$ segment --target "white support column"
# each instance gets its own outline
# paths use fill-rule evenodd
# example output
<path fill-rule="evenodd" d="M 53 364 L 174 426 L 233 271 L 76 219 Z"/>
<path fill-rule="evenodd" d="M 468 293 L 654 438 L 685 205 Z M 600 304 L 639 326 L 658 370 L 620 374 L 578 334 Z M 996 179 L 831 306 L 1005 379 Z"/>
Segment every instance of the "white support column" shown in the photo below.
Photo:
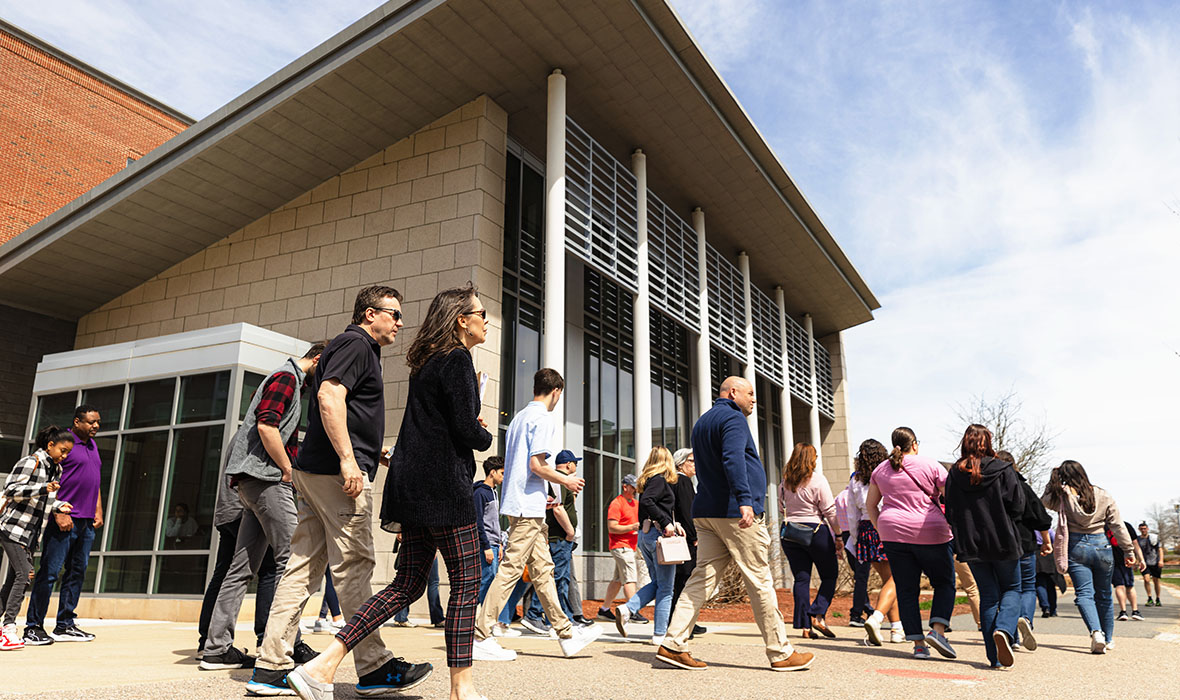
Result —
<path fill-rule="evenodd" d="M 698 306 L 700 317 L 700 335 L 698 336 L 695 357 L 695 379 L 698 401 L 698 412 L 703 413 L 711 407 L 718 388 L 711 386 L 710 371 L 710 326 L 707 266 L 705 222 L 703 210 L 697 206 L 692 213 L 692 224 L 697 236 L 697 245 L 699 280 Z"/>
<path fill-rule="evenodd" d="M 744 251 L 740 251 L 738 255 L 739 270 L 742 276 L 743 290 L 744 345 L 746 358 L 744 377 L 752 386 L 756 388 L 755 344 L 752 311 L 752 289 L 750 277 L 750 268 L 748 255 Z M 759 435 L 757 418 L 758 414 L 758 409 L 756 404 L 753 410 L 747 419 L 756 447 L 760 455 L 765 456 L 765 446 L 759 445 Z M 762 400 L 757 395 L 755 399 Z"/>
<path fill-rule="evenodd" d="M 804 327 L 807 334 L 808 344 L 808 352 L 810 368 L 811 398 L 811 407 L 809 413 L 810 443 L 815 447 L 817 455 L 817 462 L 816 471 L 822 474 L 823 469 L 818 404 L 818 389 L 815 350 L 815 342 L 812 317 L 808 312 L 804 317 Z"/>
<path fill-rule="evenodd" d="M 566 80 L 560 69 L 555 69 L 548 78 L 548 91 L 545 181 L 546 188 L 545 213 L 544 270 L 544 303 L 541 366 L 555 369 L 565 375 L 565 305 L 566 129 Z M 558 444 L 563 444 L 564 430 L 564 405 L 557 412 Z"/>
<path fill-rule="evenodd" d="M 783 375 L 781 379 L 783 387 L 778 398 L 780 407 L 782 439 L 785 453 L 784 458 L 789 457 L 794 445 L 793 423 L 791 403 L 790 384 L 791 369 L 787 320 L 785 308 L 785 294 L 781 286 L 776 286 L 774 291 L 779 314 L 780 335 L 782 352 Z"/>
<path fill-rule="evenodd" d="M 651 393 L 650 389 L 651 375 L 650 328 L 651 324 L 650 305 L 650 272 L 648 246 L 648 210 L 646 157 L 641 149 L 636 149 L 632 156 L 632 168 L 637 184 L 638 292 L 633 298 L 634 308 L 633 340 L 634 354 L 634 441 L 637 466 L 644 463 L 652 447 Z"/>

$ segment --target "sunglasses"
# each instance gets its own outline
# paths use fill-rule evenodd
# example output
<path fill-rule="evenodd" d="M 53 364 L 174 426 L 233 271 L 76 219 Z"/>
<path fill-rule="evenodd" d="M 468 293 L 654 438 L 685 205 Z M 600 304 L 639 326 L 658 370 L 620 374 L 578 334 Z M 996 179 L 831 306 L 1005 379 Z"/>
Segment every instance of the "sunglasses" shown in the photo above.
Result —
<path fill-rule="evenodd" d="M 395 322 L 401 321 L 402 317 L 402 312 L 398 309 L 389 308 L 381 307 L 368 307 L 375 310 L 385 312 L 390 314 Z"/>
<path fill-rule="evenodd" d="M 486 310 L 480 310 L 476 311 L 471 311 L 462 313 L 461 315 L 478 315 L 482 319 L 486 321 Z"/>

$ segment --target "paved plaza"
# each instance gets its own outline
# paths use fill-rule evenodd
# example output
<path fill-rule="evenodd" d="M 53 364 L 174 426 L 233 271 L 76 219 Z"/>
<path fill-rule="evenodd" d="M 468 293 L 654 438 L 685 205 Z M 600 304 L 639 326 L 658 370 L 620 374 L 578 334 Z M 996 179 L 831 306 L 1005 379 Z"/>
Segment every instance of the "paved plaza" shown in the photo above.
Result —
<path fill-rule="evenodd" d="M 818 654 L 813 667 L 807 672 L 782 674 L 769 671 L 755 625 L 711 623 L 709 633 L 695 642 L 691 651 L 711 666 L 703 672 L 680 671 L 654 662 L 654 648 L 646 643 L 651 625 L 635 626 L 630 641 L 619 638 L 610 623 L 603 623 L 604 638 L 575 659 L 562 659 L 556 642 L 530 636 L 504 641 L 522 653 L 516 663 L 476 663 L 477 686 L 491 700 L 621 698 L 629 700 L 680 700 L 690 698 L 750 698 L 797 697 L 901 700 L 910 697 L 965 698 L 1119 698 L 1180 698 L 1180 596 L 1168 590 L 1163 608 L 1144 608 L 1145 621 L 1116 623 L 1116 649 L 1101 657 L 1092 656 L 1070 592 L 1060 598 L 1060 618 L 1035 619 L 1040 647 L 1035 653 L 1018 652 L 1014 668 L 997 672 L 985 669 L 983 644 L 969 617 L 955 617 L 951 638 L 960 659 L 919 661 L 910 658 L 909 645 L 863 646 L 861 630 L 836 626 L 837 640 L 804 641 L 800 647 Z M 193 700 L 242 697 L 250 671 L 200 672 L 192 653 L 197 633 L 193 624 L 137 621 L 83 621 L 82 626 L 98 634 L 97 642 L 33 648 L 0 656 L 0 698 L 114 700 L 128 698 L 182 698 Z M 409 659 L 434 663 L 436 671 L 427 681 L 400 698 L 446 699 L 448 692 L 442 631 L 427 627 L 408 629 L 385 627 L 381 632 L 390 650 Z M 336 698 L 353 698 L 354 669 L 346 663 L 337 679 Z M 318 650 L 326 645 L 328 635 L 307 635 L 307 641 Z M 245 647 L 250 640 L 249 624 L 239 625 L 238 644 Z"/>

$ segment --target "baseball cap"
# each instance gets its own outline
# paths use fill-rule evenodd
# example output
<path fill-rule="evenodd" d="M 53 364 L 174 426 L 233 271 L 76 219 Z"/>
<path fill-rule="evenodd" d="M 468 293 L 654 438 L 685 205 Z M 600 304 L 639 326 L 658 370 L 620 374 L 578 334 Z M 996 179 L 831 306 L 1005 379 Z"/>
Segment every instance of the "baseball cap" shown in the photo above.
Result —
<path fill-rule="evenodd" d="M 572 451 L 568 450 L 561 450 L 557 455 L 554 462 L 555 464 L 574 463 L 581 461 L 581 458 L 576 457 Z"/>
<path fill-rule="evenodd" d="M 634 488 L 637 487 L 637 477 L 633 474 L 630 473 L 623 476 L 622 482 L 624 485 L 628 485 Z"/>

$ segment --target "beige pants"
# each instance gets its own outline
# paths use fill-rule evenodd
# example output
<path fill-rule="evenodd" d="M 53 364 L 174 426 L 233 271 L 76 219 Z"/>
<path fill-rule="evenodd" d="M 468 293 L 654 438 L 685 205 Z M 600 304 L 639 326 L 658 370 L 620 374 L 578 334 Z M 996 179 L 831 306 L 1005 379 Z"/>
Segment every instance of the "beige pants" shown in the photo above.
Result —
<path fill-rule="evenodd" d="M 572 634 L 572 624 L 561 608 L 553 575 L 554 568 L 549 549 L 547 527 L 544 518 L 527 518 L 507 516 L 509 525 L 505 554 L 495 577 L 488 590 L 482 607 L 477 614 L 476 637 L 481 640 L 491 637 L 491 628 L 496 622 L 512 589 L 522 577 L 525 566 L 529 569 L 530 579 L 544 611 L 559 637 L 568 639 Z"/>
<path fill-rule="evenodd" d="M 277 670 L 294 668 L 292 653 L 301 616 L 308 600 L 317 592 L 324 577 L 325 566 L 329 566 L 344 618 L 349 620 L 373 594 L 371 579 L 375 564 L 373 539 L 371 529 L 372 491 L 368 481 L 361 495 L 354 500 L 342 492 L 343 479 L 338 475 L 318 475 L 294 470 L 294 484 L 299 495 L 298 522 L 292 537 L 290 555 L 285 571 L 277 585 L 257 666 L 264 669 Z M 375 670 L 392 658 L 377 632 L 367 637 L 353 649 L 354 661 L 358 676 Z"/>
<path fill-rule="evenodd" d="M 959 586 L 964 592 L 968 600 L 974 620 L 978 626 L 980 623 L 980 597 L 978 588 L 976 582 L 968 564 L 959 561 L 956 556 L 955 561 L 955 570 Z"/>
<path fill-rule="evenodd" d="M 788 658 L 795 651 L 787 638 L 786 628 L 780 612 L 769 564 L 769 549 L 772 543 L 765 526 L 765 516 L 760 516 L 750 528 L 740 529 L 738 519 L 720 518 L 693 518 L 698 535 L 697 564 L 685 585 L 669 624 L 664 645 L 676 651 L 683 651 L 703 605 L 719 585 L 725 568 L 732 560 L 739 567 L 757 624 L 762 634 L 768 659 L 773 662 Z"/>

